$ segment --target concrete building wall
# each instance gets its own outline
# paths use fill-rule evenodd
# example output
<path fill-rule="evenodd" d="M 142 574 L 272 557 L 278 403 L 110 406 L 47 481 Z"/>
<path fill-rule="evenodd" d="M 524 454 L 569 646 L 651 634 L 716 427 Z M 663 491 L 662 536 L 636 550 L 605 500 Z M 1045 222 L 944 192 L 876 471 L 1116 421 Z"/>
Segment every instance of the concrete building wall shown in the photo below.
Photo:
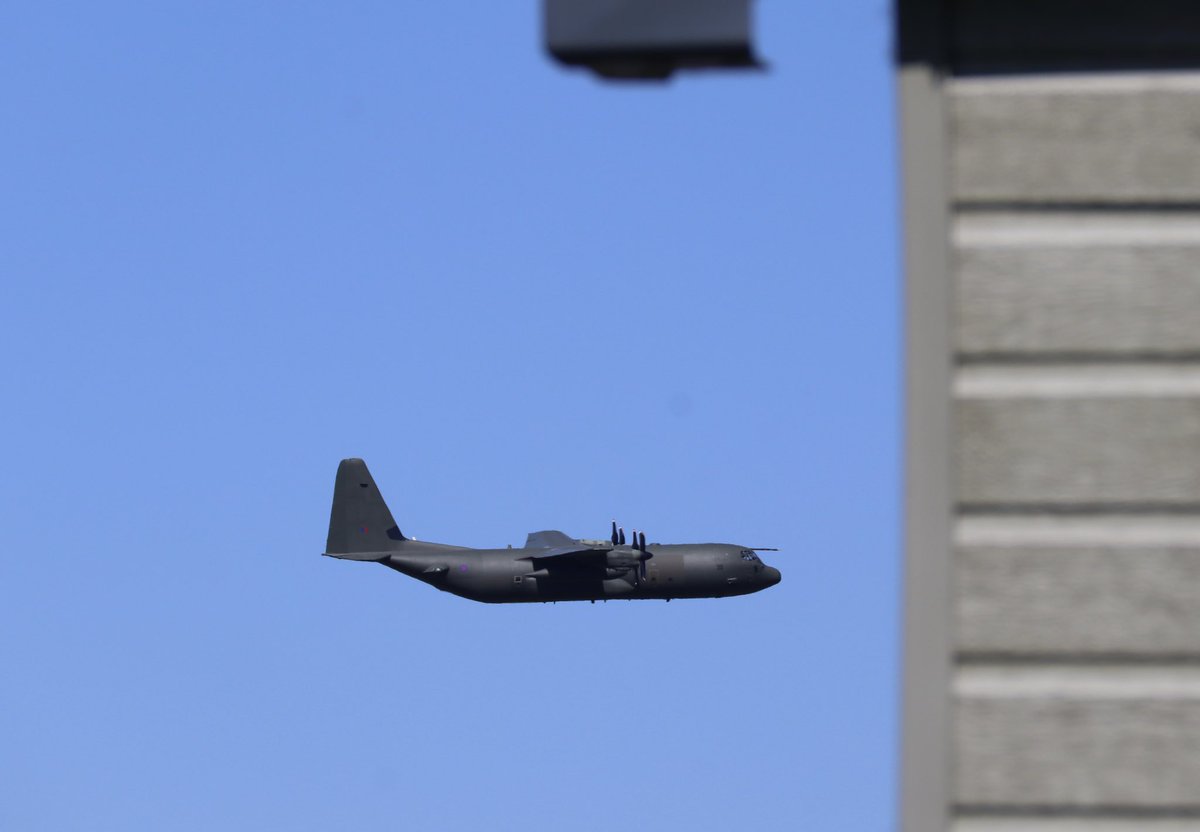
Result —
<path fill-rule="evenodd" d="M 950 231 L 952 248 L 956 507 L 951 618 L 953 654 L 952 801 L 958 830 L 1200 829 L 1200 74 L 1170 72 L 963 78 L 946 82 L 953 214 Z"/>
<path fill-rule="evenodd" d="M 998 74 L 970 74 L 970 54 L 955 53 L 953 9 L 987 7 L 1015 32 L 1033 31 L 1043 38 L 1039 60 L 1054 62 L 1053 38 L 1033 20 L 1026 29 L 1012 23 L 1028 5 L 965 2 L 921 4 L 929 35 L 921 55 L 902 69 L 901 98 L 909 314 L 907 587 L 902 827 L 909 832 L 950 829 L 960 832 L 1200 832 L 1200 73 L 1184 67 L 1108 71 L 1026 71 L 1018 48 L 988 39 L 987 60 L 1003 68 Z M 1143 59 L 1162 23 L 1138 29 Z M 916 111 L 933 121 L 922 128 L 908 123 Z M 978 16 L 964 28 L 980 38 Z M 1179 63 L 1200 65 L 1184 48 Z M 1119 25 L 1102 30 L 1119 41 Z"/>

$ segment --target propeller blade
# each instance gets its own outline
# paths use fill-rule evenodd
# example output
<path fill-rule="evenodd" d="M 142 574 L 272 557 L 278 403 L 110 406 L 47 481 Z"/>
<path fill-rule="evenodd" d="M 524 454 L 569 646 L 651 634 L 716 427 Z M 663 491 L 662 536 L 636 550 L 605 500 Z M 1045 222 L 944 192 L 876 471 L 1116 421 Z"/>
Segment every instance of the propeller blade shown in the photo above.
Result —
<path fill-rule="evenodd" d="M 618 529 L 619 534 L 619 538 L 618 545 L 624 546 L 626 543 L 626 538 L 623 526 Z"/>
<path fill-rule="evenodd" d="M 612 522 L 612 526 L 611 541 L 614 546 L 618 545 L 618 536 L 617 525 L 614 518 Z"/>
<path fill-rule="evenodd" d="M 646 543 L 644 532 L 639 532 L 639 549 L 644 552 L 645 551 Z"/>

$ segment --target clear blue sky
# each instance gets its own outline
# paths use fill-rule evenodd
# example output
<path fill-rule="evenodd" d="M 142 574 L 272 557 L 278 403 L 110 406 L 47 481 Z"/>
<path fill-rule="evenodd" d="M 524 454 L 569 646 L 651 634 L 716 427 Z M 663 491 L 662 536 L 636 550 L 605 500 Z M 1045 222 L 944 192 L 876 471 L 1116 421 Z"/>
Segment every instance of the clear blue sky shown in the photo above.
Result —
<path fill-rule="evenodd" d="M 6 10 L 0 54 L 0 233 L 4 553 L 0 577 L 0 828 L 7 830 L 629 830 L 889 830 L 896 782 L 899 357 L 895 154 L 886 2 L 759 3 L 760 50 L 773 66 L 768 74 L 699 75 L 652 87 L 606 85 L 551 65 L 541 52 L 536 3 L 40 2 Z M 518 544 L 534 528 L 603 537 L 612 516 L 658 540 L 776 546 L 784 583 L 760 595 L 720 601 L 484 606 L 446 595 L 377 566 L 321 558 L 337 461 L 364 456 L 406 534 L 475 546 Z"/>

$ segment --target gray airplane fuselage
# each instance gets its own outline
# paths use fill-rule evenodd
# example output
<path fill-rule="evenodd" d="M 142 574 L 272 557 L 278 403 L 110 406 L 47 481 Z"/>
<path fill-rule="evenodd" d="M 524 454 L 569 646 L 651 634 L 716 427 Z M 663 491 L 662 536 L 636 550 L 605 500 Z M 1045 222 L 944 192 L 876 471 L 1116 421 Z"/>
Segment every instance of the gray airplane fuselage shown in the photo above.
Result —
<path fill-rule="evenodd" d="M 634 573 L 633 568 L 623 570 L 600 564 L 569 570 L 547 568 L 538 564 L 537 549 L 471 549 L 407 541 L 380 563 L 399 572 L 425 582 L 438 589 L 476 601 L 492 603 L 632 599 L 713 598 L 750 594 L 780 583 L 779 571 L 760 562 L 750 549 L 730 544 L 648 544 L 644 579 Z M 619 546 L 597 551 L 620 553 Z"/>
<path fill-rule="evenodd" d="M 611 541 L 578 539 L 550 530 L 531 533 L 523 548 L 479 549 L 410 540 L 402 534 L 362 459 L 346 459 L 338 466 L 325 555 L 339 559 L 379 563 L 449 593 L 485 603 L 516 603 L 624 599 L 715 598 L 751 594 L 780 583 L 780 571 L 761 562 L 755 548 L 719 543 L 671 545 L 646 543 L 644 534 L 634 534 L 629 541 L 613 521 Z"/>

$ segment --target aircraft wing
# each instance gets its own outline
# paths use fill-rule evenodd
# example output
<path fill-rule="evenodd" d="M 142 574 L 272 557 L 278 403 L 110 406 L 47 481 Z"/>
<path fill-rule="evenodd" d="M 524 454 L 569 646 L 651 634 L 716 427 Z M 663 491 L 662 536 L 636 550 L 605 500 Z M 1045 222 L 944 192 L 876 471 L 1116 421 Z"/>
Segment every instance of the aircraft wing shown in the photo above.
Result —
<path fill-rule="evenodd" d="M 607 550 L 579 545 L 571 547 L 559 547 L 533 550 L 522 558 L 530 562 L 533 570 L 548 570 L 552 572 L 583 572 L 590 573 L 605 566 L 608 553 Z"/>
<path fill-rule="evenodd" d="M 570 559 L 579 561 L 604 560 L 607 556 L 607 550 L 594 548 L 589 546 L 577 545 L 573 547 L 560 547 L 536 550 L 528 555 L 527 559 L 545 560 L 550 559 Z"/>
<path fill-rule="evenodd" d="M 605 548 L 598 548 L 593 542 L 586 543 L 572 538 L 560 531 L 546 530 L 528 534 L 523 559 L 530 561 L 538 569 L 567 570 L 588 570 L 604 565 L 609 551 Z"/>
<path fill-rule="evenodd" d="M 562 532 L 555 530 L 545 530 L 529 533 L 524 548 L 530 549 L 547 548 L 564 548 L 578 545 L 578 541 Z"/>

